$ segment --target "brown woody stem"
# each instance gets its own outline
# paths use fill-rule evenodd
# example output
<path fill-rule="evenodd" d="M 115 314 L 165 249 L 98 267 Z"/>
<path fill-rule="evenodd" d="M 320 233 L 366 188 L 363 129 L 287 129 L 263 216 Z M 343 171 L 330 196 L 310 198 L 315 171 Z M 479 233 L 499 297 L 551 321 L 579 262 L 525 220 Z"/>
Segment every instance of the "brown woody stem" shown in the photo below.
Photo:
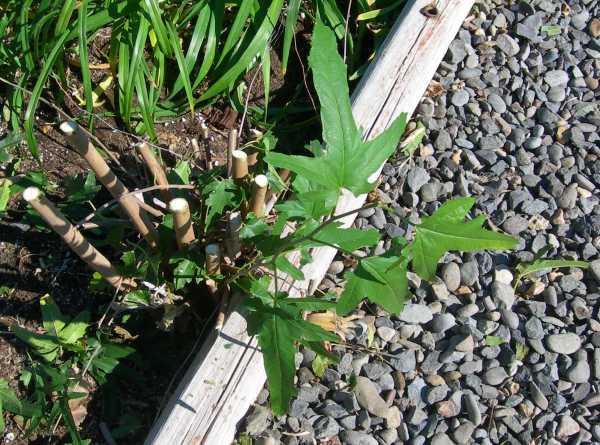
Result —
<path fill-rule="evenodd" d="M 40 215 L 44 220 L 84 262 L 93 270 L 101 274 L 105 280 L 117 289 L 121 288 L 123 282 L 123 278 L 106 257 L 88 242 L 78 229 L 77 229 L 66 218 L 44 195 L 37 187 L 28 187 L 23 193 L 23 199 L 29 203 Z"/>
<path fill-rule="evenodd" d="M 233 158 L 233 152 L 237 150 L 238 141 L 237 132 L 233 127 L 229 132 L 228 137 L 227 165 L 227 173 L 228 177 L 232 177 L 232 172 L 235 167 L 232 163 L 233 161 L 232 156 Z"/>
<path fill-rule="evenodd" d="M 182 198 L 175 198 L 169 202 L 169 209 L 173 215 L 175 233 L 177 243 L 180 249 L 190 244 L 195 240 L 195 236 L 193 228 L 189 206 L 187 201 Z"/>
<path fill-rule="evenodd" d="M 253 183 L 252 197 L 251 204 L 251 211 L 258 217 L 264 216 L 265 212 L 265 198 L 267 193 L 268 185 L 268 178 L 264 175 L 260 174 L 255 177 Z"/>
<path fill-rule="evenodd" d="M 168 186 L 169 184 L 165 171 L 156 157 L 153 151 L 147 143 L 143 142 L 137 146 L 137 149 L 153 177 L 157 185 Z M 168 202 L 173 198 L 168 188 L 164 189 L 161 189 L 160 194 L 162 198 L 165 202 Z"/>
<path fill-rule="evenodd" d="M 136 229 L 147 241 L 152 248 L 157 248 L 158 234 L 145 210 L 141 208 L 139 200 L 133 196 L 128 194 L 128 190 L 112 171 L 96 149 L 90 142 L 88 137 L 75 122 L 69 121 L 61 123 L 60 128 L 68 140 L 91 167 L 99 181 L 104 185 L 114 198 L 118 200 L 123 210 L 131 220 Z"/>
<path fill-rule="evenodd" d="M 239 150 L 234 150 L 232 153 L 232 160 L 233 164 L 232 177 L 237 180 L 244 179 L 248 174 L 248 158 L 247 154 L 243 151 Z"/>
<path fill-rule="evenodd" d="M 241 254 L 241 244 L 239 236 L 239 231 L 241 227 L 242 223 L 242 217 L 240 212 L 231 212 L 228 217 L 228 232 L 226 242 L 227 253 L 230 259 L 233 261 Z"/>
<path fill-rule="evenodd" d="M 211 275 L 220 274 L 221 253 L 219 244 L 213 243 L 209 244 L 205 247 L 207 273 Z M 218 292 L 218 284 L 212 279 L 207 279 L 206 284 L 212 296 L 216 299 Z"/>

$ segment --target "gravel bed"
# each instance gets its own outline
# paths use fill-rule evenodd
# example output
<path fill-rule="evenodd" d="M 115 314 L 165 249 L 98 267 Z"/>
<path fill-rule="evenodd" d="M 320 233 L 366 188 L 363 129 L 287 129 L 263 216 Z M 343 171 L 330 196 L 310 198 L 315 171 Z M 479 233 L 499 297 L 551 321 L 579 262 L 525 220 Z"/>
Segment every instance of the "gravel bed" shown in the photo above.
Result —
<path fill-rule="evenodd" d="M 387 237 L 374 251 L 381 254 L 389 245 L 389 236 L 412 236 L 412 226 L 450 197 L 471 195 L 477 198 L 476 211 L 490 215 L 490 224 L 520 239 L 516 251 L 505 253 L 448 254 L 440 266 L 436 283 L 428 283 L 411 274 L 409 281 L 414 297 L 399 317 L 390 315 L 373 306 L 364 306 L 346 335 L 347 345 L 333 347 L 341 361 L 316 377 L 315 353 L 305 350 L 297 356 L 299 392 L 287 415 L 273 419 L 267 407 L 268 393 L 265 389 L 240 426 L 240 432 L 259 439 L 262 444 L 435 444 L 600 444 L 600 201 L 596 188 L 600 186 L 600 4 L 597 0 L 539 1 L 486 1 L 475 6 L 474 17 L 459 31 L 434 79 L 444 88 L 441 95 L 424 97 L 415 117 L 426 125 L 429 134 L 410 160 L 400 159 L 385 165 L 379 195 L 395 209 L 393 215 L 371 209 L 360 212 L 356 227 L 376 227 Z M 564 269 L 534 274 L 513 291 L 514 269 L 519 262 L 530 261 L 545 248 L 547 258 L 580 259 L 593 261 L 590 270 Z M 347 262 L 340 258 L 331 266 L 322 288 L 340 289 Z"/>

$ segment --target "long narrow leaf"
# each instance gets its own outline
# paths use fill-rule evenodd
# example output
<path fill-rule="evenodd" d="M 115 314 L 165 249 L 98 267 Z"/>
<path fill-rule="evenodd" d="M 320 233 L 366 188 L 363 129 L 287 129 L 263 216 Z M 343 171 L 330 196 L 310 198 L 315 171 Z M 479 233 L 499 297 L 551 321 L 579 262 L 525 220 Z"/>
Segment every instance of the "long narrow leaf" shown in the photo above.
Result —
<path fill-rule="evenodd" d="M 172 47 L 169 43 L 168 31 L 165 23 L 162 18 L 162 12 L 158 4 L 157 0 L 143 0 L 146 7 L 146 11 L 149 15 L 152 27 L 157 37 L 158 45 L 166 56 L 170 56 Z"/>
<path fill-rule="evenodd" d="M 53 48 L 49 54 L 42 68 L 32 92 L 24 117 L 24 125 L 26 137 L 31 153 L 37 157 L 39 153 L 37 142 L 34 135 L 35 119 L 35 115 L 42 91 L 52 69 L 59 55 L 63 49 L 68 34 L 64 33 L 56 42 Z"/>
<path fill-rule="evenodd" d="M 286 74 L 292 40 L 295 32 L 295 26 L 300 10 L 301 0 L 290 0 L 288 6 L 284 35 L 282 55 L 282 75 Z"/>
<path fill-rule="evenodd" d="M 142 117 L 146 131 L 152 140 L 156 141 L 156 135 L 154 128 L 153 116 L 154 114 L 152 106 L 148 98 L 148 94 L 142 69 L 136 73 L 136 82 L 135 84 Z"/>
<path fill-rule="evenodd" d="M 91 125 L 92 119 L 91 113 L 93 112 L 93 93 L 88 58 L 87 35 L 87 24 L 88 0 L 81 0 L 78 13 L 79 41 L 79 49 L 81 69 L 85 102 L 86 102 L 86 110 L 89 114 L 89 122 Z"/>
<path fill-rule="evenodd" d="M 283 0 L 274 0 L 264 15 L 259 27 L 251 41 L 247 46 L 243 46 L 243 51 L 228 68 L 211 86 L 200 98 L 200 100 L 207 100 L 215 96 L 229 87 L 236 78 L 251 66 L 252 62 L 269 40 L 282 9 Z"/>
<path fill-rule="evenodd" d="M 219 36 L 221 32 L 224 9 L 224 0 L 214 0 L 210 2 L 211 12 L 209 26 L 207 41 L 203 60 L 201 66 L 193 84 L 193 89 L 197 88 L 206 76 L 212 66 L 215 56 Z"/>
<path fill-rule="evenodd" d="M 194 99 L 189 73 L 182 49 L 180 45 L 178 36 L 172 24 L 167 23 L 166 27 L 171 47 L 175 56 L 181 75 L 181 77 L 189 104 L 190 110 L 193 114 L 194 108 Z"/>
<path fill-rule="evenodd" d="M 34 63 L 30 46 L 29 36 L 30 26 L 27 19 L 31 6 L 32 0 L 25 0 L 21 8 L 17 24 L 18 28 L 18 38 L 20 42 L 26 67 L 29 72 L 33 71 L 34 67 Z"/>
<path fill-rule="evenodd" d="M 264 101 L 264 119 L 266 123 L 268 112 L 268 108 L 270 96 L 270 79 L 271 65 L 270 46 L 266 45 L 262 55 L 262 71 L 263 79 Z"/>
<path fill-rule="evenodd" d="M 221 51 L 221 55 L 217 63 L 218 67 L 235 45 L 239 43 L 243 39 L 241 39 L 244 26 L 250 14 L 254 1 L 252 0 L 242 0 L 241 4 L 239 8 L 233 23 L 229 28 L 228 34 L 224 45 Z"/>
<path fill-rule="evenodd" d="M 207 37 L 207 32 L 211 18 L 211 10 L 208 4 L 204 4 L 198 13 L 198 14 L 194 28 L 186 54 L 186 65 L 189 73 L 191 73 L 196 62 L 201 48 L 204 41 Z M 169 98 L 174 97 L 183 87 L 182 73 L 180 73 L 171 91 Z"/>
<path fill-rule="evenodd" d="M 133 48 L 129 65 L 129 70 L 125 79 L 123 108 L 121 112 L 122 112 L 123 121 L 129 124 L 130 120 L 133 97 L 134 83 L 137 78 L 137 74 L 140 64 L 144 63 L 144 50 L 149 30 L 149 22 L 145 19 L 143 15 L 140 15 L 140 19 L 135 42 Z M 122 63 L 120 60 L 118 64 Z"/>

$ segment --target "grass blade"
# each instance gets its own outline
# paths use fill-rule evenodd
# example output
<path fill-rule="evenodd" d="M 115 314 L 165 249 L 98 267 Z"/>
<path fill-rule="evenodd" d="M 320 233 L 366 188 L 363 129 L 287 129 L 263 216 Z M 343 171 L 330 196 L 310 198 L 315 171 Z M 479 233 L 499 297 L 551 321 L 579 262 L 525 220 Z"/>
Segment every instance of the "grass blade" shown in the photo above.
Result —
<path fill-rule="evenodd" d="M 253 0 L 242 0 L 240 7 L 232 24 L 229 28 L 228 34 L 219 59 L 216 66 L 219 66 L 235 45 L 239 43 L 242 39 L 243 29 L 249 15 L 252 9 L 254 2 Z"/>
<path fill-rule="evenodd" d="M 270 46 L 266 45 L 262 55 L 262 72 L 263 78 L 264 100 L 264 121 L 266 122 L 267 117 L 269 100 L 270 94 L 270 79 L 271 65 Z"/>
<path fill-rule="evenodd" d="M 146 11 L 149 15 L 152 26 L 157 38 L 158 45 L 166 56 L 171 56 L 171 46 L 169 43 L 169 34 L 166 26 L 162 18 L 163 13 L 160 8 L 156 0 L 144 0 L 144 4 L 146 5 Z"/>
<path fill-rule="evenodd" d="M 46 25 L 51 25 L 51 21 L 55 19 L 58 15 L 58 11 L 52 11 L 38 20 L 33 27 L 32 37 L 33 37 L 32 44 L 33 42 L 33 56 L 36 60 L 40 58 L 42 43 L 46 40 L 42 36 L 42 31 L 46 37 L 49 31 L 50 26 L 46 27 Z"/>
<path fill-rule="evenodd" d="M 129 68 L 125 82 L 125 87 L 123 92 L 124 96 L 124 107 L 122 111 L 122 115 L 124 122 L 128 125 L 130 124 L 131 114 L 131 110 L 133 98 L 134 83 L 136 79 L 136 75 L 141 63 L 144 63 L 144 50 L 149 30 L 149 23 L 141 13 L 135 42 L 129 63 Z M 124 62 L 120 60 L 119 65 Z"/>
<path fill-rule="evenodd" d="M 193 92 L 190 80 L 190 77 L 188 69 L 179 40 L 176 30 L 170 22 L 166 25 L 169 36 L 170 43 L 178 65 L 186 94 L 191 113 L 194 111 L 194 101 Z"/>
<path fill-rule="evenodd" d="M 285 75 L 286 74 L 292 40 L 295 33 L 295 27 L 299 13 L 300 9 L 301 0 L 290 0 L 289 2 L 288 9 L 285 26 L 283 45 L 282 58 L 282 74 Z"/>
<path fill-rule="evenodd" d="M 43 65 L 35 85 L 32 91 L 30 99 L 24 117 L 24 124 L 26 139 L 32 154 L 37 157 L 39 153 L 37 142 L 34 135 L 35 119 L 35 114 L 43 88 L 56 61 L 59 55 L 63 50 L 68 34 L 64 33 L 55 43 L 52 49 Z"/>
<path fill-rule="evenodd" d="M 207 35 L 206 35 L 211 17 L 211 11 L 208 4 L 204 4 L 201 10 L 199 11 L 186 55 L 186 64 L 189 72 L 191 73 L 198 57 L 198 54 Z M 173 98 L 183 87 L 183 81 L 180 73 L 171 91 L 169 99 Z"/>
<path fill-rule="evenodd" d="M 28 72 L 34 71 L 34 65 L 28 32 L 30 30 L 30 26 L 28 22 L 28 16 L 31 6 L 32 0 L 26 0 L 23 4 L 21 8 L 17 24 L 18 32 L 18 39 L 21 44 L 22 56 L 25 60 L 25 65 Z"/>
<path fill-rule="evenodd" d="M 263 49 L 268 43 L 282 9 L 283 0 L 273 0 L 264 14 L 259 27 L 248 45 L 240 45 L 243 50 L 241 54 L 234 63 L 230 63 L 228 68 L 211 86 L 198 100 L 206 100 L 211 98 L 228 88 L 231 83 L 251 65 L 256 56 L 260 54 Z"/>
<path fill-rule="evenodd" d="M 516 268 L 517 274 L 515 281 L 514 288 L 516 289 L 520 281 L 526 276 L 533 273 L 547 269 L 562 268 L 581 268 L 586 269 L 590 267 L 590 263 L 586 261 L 572 260 L 549 260 L 539 259 L 529 263 L 524 263 L 518 264 Z"/>
<path fill-rule="evenodd" d="M 75 7 L 75 0 L 66 0 L 63 5 L 61 9 L 55 29 L 55 36 L 60 36 L 66 31 L 71 20 L 72 15 Z"/>
<path fill-rule="evenodd" d="M 87 33 L 91 33 L 103 27 L 112 22 L 118 21 L 131 15 L 136 12 L 136 3 L 126 0 L 123 1 L 110 6 L 110 7 L 100 9 L 100 11 L 89 16 L 87 20 Z M 78 29 L 75 28 L 70 31 L 68 35 L 67 42 L 78 38 L 79 34 Z"/>
<path fill-rule="evenodd" d="M 88 119 L 88 123 L 90 126 L 92 122 L 93 102 L 93 93 L 88 58 L 87 35 L 87 24 L 88 0 L 81 0 L 78 13 L 79 43 L 79 49 L 81 70 L 86 110 L 89 114 Z"/>
<path fill-rule="evenodd" d="M 361 21 L 366 21 L 375 19 L 381 17 L 394 11 L 400 6 L 405 3 L 405 0 L 397 0 L 392 4 L 386 7 L 379 9 L 377 9 L 362 13 L 357 16 L 356 20 L 360 22 Z"/>
<path fill-rule="evenodd" d="M 124 29 L 122 29 L 118 32 L 113 33 L 116 35 L 115 40 L 118 44 L 118 58 L 114 58 L 115 53 L 111 51 L 111 66 L 117 66 L 118 93 L 119 111 L 122 119 L 125 119 L 126 100 L 125 99 L 125 86 L 129 77 L 130 57 L 130 46 L 128 40 L 128 32 Z"/>
<path fill-rule="evenodd" d="M 136 82 L 135 84 L 139 103 L 142 117 L 146 131 L 152 140 L 156 141 L 157 137 L 154 128 L 154 123 L 153 119 L 154 113 L 154 108 L 149 100 L 148 93 L 145 80 L 144 75 L 142 70 L 138 70 L 136 74 Z"/>
<path fill-rule="evenodd" d="M 193 89 L 197 88 L 205 77 L 212 66 L 215 57 L 218 40 L 221 31 L 225 5 L 224 0 L 215 0 L 210 2 L 210 7 L 211 13 L 207 40 L 204 57 L 201 66 L 193 84 Z"/>

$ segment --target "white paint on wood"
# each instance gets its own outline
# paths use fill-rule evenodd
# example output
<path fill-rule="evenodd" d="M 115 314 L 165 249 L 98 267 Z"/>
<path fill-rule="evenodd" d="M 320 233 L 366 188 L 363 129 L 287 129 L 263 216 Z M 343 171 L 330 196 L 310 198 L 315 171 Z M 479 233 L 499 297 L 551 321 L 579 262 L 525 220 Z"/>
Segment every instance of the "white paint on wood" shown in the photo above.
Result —
<path fill-rule="evenodd" d="M 233 312 L 225 324 L 219 336 L 208 339 L 146 440 L 145 445 L 218 445 L 231 443 L 235 435 L 236 427 L 263 387 L 266 377 L 256 340 L 247 336 L 245 319 L 237 312 Z M 426 18 L 419 10 L 431 2 L 427 0 L 412 0 L 403 10 L 386 40 L 353 94 L 352 103 L 354 117 L 364 132 L 364 138 L 370 139 L 378 135 L 402 112 L 412 115 L 452 40 L 458 31 L 473 4 L 474 0 L 437 0 L 437 7 L 440 13 L 436 18 Z M 288 293 L 300 297 L 311 286 L 310 292 L 320 282 L 336 253 L 334 248 L 322 247 L 313 250 L 313 263 L 305 269 L 306 281 L 295 283 Z M 365 195 L 356 197 L 346 192 L 339 201 L 335 212 L 341 213 L 361 207 L 365 201 Z M 355 214 L 342 219 L 346 228 L 354 222 Z M 298 254 L 289 260 L 298 261 Z"/>

